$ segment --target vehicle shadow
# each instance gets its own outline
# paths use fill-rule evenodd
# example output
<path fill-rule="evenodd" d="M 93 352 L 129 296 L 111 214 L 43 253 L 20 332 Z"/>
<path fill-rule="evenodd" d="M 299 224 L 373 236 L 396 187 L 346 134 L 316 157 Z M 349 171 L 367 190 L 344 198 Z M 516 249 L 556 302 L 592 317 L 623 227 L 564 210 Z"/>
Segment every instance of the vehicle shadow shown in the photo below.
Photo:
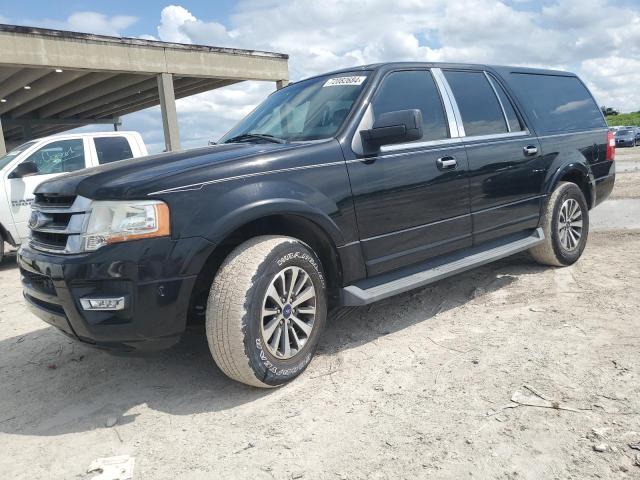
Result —
<path fill-rule="evenodd" d="M 87 431 L 105 427 L 108 418 L 116 418 L 119 425 L 134 422 L 137 413 L 126 413 L 145 403 L 152 409 L 174 415 L 190 415 L 207 412 L 223 411 L 273 395 L 286 395 L 286 389 L 266 390 L 249 387 L 230 380 L 217 368 L 212 360 L 202 327 L 190 329 L 180 344 L 170 350 L 142 357 L 118 357 L 78 344 L 49 327 L 0 341 L 0 431 L 8 434 L 47 436 Z M 380 337 L 430 319 L 438 313 L 452 309 L 470 300 L 502 288 L 516 280 L 518 276 L 538 273 L 545 269 L 521 255 L 437 283 L 427 287 L 400 295 L 367 307 L 344 310 L 330 319 L 318 352 L 319 356 L 330 356 L 375 340 Z"/>
<path fill-rule="evenodd" d="M 16 255 L 16 250 L 6 251 L 4 255 L 0 261 L 0 271 L 11 270 L 9 269 L 17 268 Z M 6 249 L 6 244 L 5 247 Z"/>

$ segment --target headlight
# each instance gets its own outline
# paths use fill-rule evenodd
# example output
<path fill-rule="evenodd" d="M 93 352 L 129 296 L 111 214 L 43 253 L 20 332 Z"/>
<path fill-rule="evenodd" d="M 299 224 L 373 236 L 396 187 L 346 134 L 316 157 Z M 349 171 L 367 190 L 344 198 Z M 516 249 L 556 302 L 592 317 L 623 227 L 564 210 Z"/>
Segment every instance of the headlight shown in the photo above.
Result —
<path fill-rule="evenodd" d="M 91 211 L 82 242 L 83 250 L 88 251 L 93 251 L 105 245 L 115 243 L 144 238 L 168 236 L 170 232 L 170 218 L 168 205 L 160 201 L 93 201 L 91 207 Z"/>

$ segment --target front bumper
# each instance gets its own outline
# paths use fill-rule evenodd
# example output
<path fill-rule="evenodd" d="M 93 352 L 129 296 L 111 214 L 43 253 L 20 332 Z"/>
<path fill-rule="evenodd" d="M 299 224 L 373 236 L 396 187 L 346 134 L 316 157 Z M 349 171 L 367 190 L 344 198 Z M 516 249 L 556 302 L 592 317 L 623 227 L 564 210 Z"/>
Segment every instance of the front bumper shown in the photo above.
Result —
<path fill-rule="evenodd" d="M 56 255 L 38 251 L 25 244 L 18 250 L 17 258 L 22 276 L 23 292 L 27 305 L 34 314 L 68 335 L 93 346 L 120 351 L 151 351 L 166 348 L 176 343 L 185 329 L 191 294 L 200 269 L 213 249 L 213 245 L 203 238 L 191 238 L 178 240 L 159 238 L 120 243 L 104 247 L 95 252 L 76 255 Z M 127 300 L 125 309 L 116 311 L 88 311 L 83 309 L 80 302 L 81 297 L 124 296 Z"/>

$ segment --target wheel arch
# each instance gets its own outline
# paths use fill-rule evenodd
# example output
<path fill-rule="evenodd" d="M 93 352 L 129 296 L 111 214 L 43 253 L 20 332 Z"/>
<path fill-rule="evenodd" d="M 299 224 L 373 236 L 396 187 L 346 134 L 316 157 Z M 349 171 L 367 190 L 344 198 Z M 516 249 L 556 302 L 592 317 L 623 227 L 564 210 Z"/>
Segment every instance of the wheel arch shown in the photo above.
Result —
<path fill-rule="evenodd" d="M 593 208 L 596 199 L 595 184 L 595 179 L 589 167 L 582 163 L 570 163 L 557 169 L 553 176 L 546 193 L 549 194 L 555 189 L 559 182 L 570 182 L 576 184 L 582 191 L 589 209 Z"/>
<path fill-rule="evenodd" d="M 209 289 L 220 265 L 233 249 L 251 238 L 263 235 L 281 235 L 296 238 L 309 246 L 319 256 L 327 280 L 330 306 L 338 301 L 339 289 L 342 283 L 342 266 L 337 247 L 341 237 L 337 226 L 328 218 L 323 218 L 315 212 L 291 207 L 283 211 L 267 209 L 263 206 L 248 207 L 242 210 L 252 211 L 253 215 L 243 215 L 236 211 L 232 217 L 235 221 L 227 223 L 224 233 L 218 233 L 214 242 L 216 246 L 202 266 L 191 295 L 189 311 L 189 321 L 192 322 L 203 316 Z M 243 217 L 243 222 L 236 221 Z"/>

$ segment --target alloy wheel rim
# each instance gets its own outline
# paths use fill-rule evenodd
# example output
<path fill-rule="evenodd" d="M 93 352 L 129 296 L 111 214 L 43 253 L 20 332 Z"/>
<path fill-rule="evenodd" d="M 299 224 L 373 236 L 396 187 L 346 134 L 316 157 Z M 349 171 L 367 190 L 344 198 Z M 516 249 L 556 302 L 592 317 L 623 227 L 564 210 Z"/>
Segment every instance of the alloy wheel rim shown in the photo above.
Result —
<path fill-rule="evenodd" d="M 311 336 L 314 327 L 316 316 L 316 291 L 310 276 L 303 269 L 296 266 L 291 266 L 282 270 L 275 275 L 269 284 L 263 300 L 261 319 L 260 325 L 263 342 L 269 352 L 278 359 L 288 359 L 293 357 L 301 351 Z"/>
<path fill-rule="evenodd" d="M 575 250 L 579 246 L 582 235 L 583 222 L 582 215 L 582 211 L 578 202 L 571 198 L 564 201 L 560 209 L 558 220 L 558 233 L 561 244 L 568 251 Z"/>

